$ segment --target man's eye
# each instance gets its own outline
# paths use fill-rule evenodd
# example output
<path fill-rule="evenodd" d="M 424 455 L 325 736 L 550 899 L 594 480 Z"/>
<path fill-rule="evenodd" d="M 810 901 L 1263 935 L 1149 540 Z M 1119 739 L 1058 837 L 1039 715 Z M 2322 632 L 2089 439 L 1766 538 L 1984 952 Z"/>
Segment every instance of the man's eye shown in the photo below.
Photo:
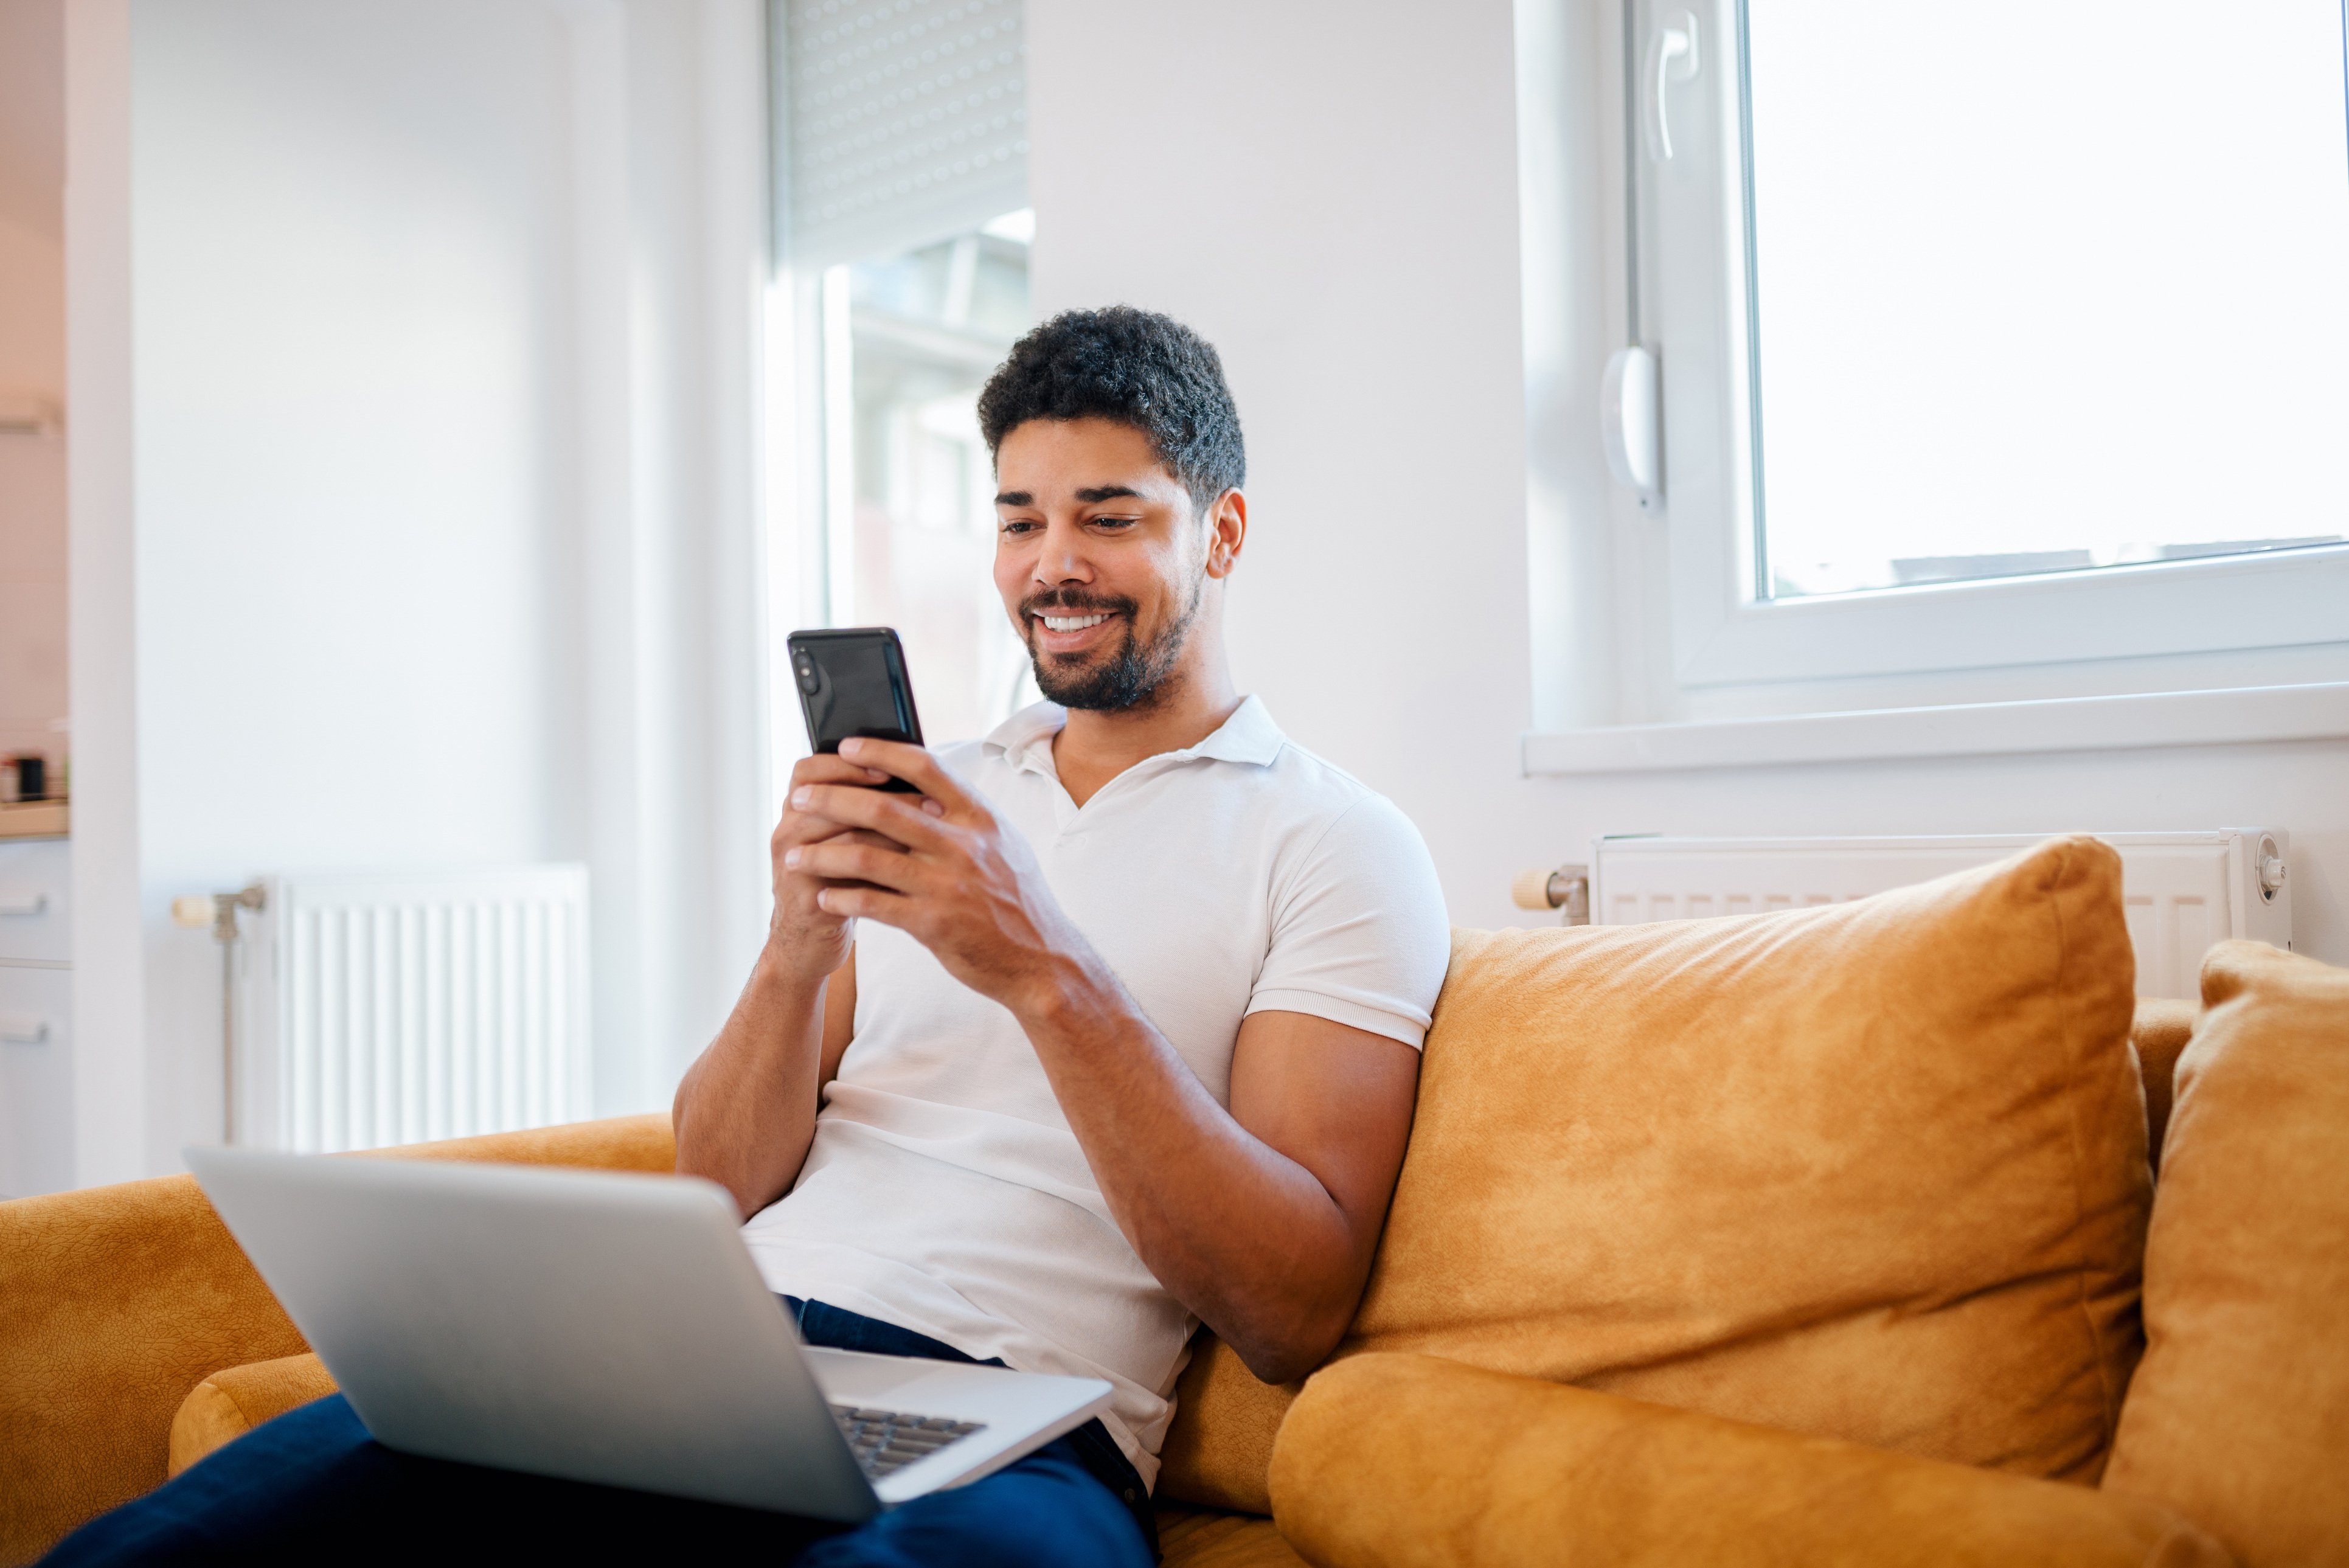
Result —
<path fill-rule="evenodd" d="M 1005 534 L 1016 536 L 1033 531 L 1038 525 L 1030 520 L 1014 519 L 1006 521 L 1002 526 L 1002 531 Z"/>
<path fill-rule="evenodd" d="M 1137 524 L 1141 519 L 1133 517 L 1098 517 L 1092 520 L 1092 526 L 1114 529 L 1129 528 Z"/>

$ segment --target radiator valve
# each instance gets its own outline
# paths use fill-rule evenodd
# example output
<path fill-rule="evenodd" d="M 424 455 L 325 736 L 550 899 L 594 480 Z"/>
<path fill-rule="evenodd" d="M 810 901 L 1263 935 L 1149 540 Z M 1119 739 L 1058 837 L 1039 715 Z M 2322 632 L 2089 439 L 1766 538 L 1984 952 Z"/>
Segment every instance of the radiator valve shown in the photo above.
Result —
<path fill-rule="evenodd" d="M 227 944 L 238 941 L 240 934 L 236 917 L 239 909 L 261 910 L 266 902 L 262 883 L 255 882 L 237 892 L 205 895 L 187 895 L 175 898 L 170 907 L 174 924 L 191 929 L 210 926 L 217 941 Z"/>
<path fill-rule="evenodd" d="M 222 954 L 222 1136 L 224 1144 L 234 1146 L 238 1140 L 237 1099 L 238 1095 L 236 985 L 237 946 L 242 935 L 237 914 L 241 909 L 259 911 L 266 906 L 265 888 L 257 881 L 236 892 L 176 897 L 170 909 L 175 923 L 184 928 L 200 929 L 209 925 Z"/>
<path fill-rule="evenodd" d="M 1590 924 L 1588 866 L 1582 864 L 1568 864 L 1547 870 L 1537 868 L 1520 872 L 1512 882 L 1512 901 L 1520 908 L 1534 910 L 1563 910 L 1562 923 L 1568 926 Z"/>
<path fill-rule="evenodd" d="M 2272 835 L 2261 835 L 2257 851 L 2257 880 L 2262 902 L 2273 903 L 2285 882 L 2288 868 L 2282 856 L 2280 847 Z"/>

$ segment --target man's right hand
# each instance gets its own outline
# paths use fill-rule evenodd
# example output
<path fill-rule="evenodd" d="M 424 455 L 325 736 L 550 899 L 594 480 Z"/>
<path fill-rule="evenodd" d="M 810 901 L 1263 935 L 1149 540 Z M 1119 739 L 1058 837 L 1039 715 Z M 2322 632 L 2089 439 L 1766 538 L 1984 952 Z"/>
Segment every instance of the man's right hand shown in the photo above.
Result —
<path fill-rule="evenodd" d="M 765 962 L 783 974 L 812 983 L 833 974 L 847 960 L 854 939 L 854 919 L 827 913 L 818 906 L 816 895 L 824 887 L 848 885 L 785 867 L 785 855 L 795 848 L 823 841 L 856 843 L 903 854 L 905 846 L 870 830 L 844 830 L 838 823 L 794 810 L 787 804 L 792 792 L 808 784 L 873 786 L 886 782 L 889 774 L 853 765 L 833 755 L 812 755 L 801 759 L 793 768 L 784 811 L 771 839 L 771 863 L 774 898 Z"/>

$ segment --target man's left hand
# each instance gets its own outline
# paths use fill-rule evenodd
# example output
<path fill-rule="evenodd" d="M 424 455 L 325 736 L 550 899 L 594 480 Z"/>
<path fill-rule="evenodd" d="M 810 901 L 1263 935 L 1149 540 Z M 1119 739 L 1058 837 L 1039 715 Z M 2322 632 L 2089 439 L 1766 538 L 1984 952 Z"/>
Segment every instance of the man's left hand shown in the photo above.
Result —
<path fill-rule="evenodd" d="M 858 737 L 841 743 L 843 758 L 900 778 L 920 791 L 918 798 L 855 785 L 809 784 L 792 791 L 792 809 L 854 830 L 865 830 L 906 847 L 903 854 L 840 837 L 787 851 L 785 865 L 832 882 L 817 894 L 818 906 L 833 915 L 874 920 L 905 931 L 930 950 L 955 978 L 1024 1018 L 1060 995 L 1071 960 L 1082 967 L 1091 949 L 1054 901 L 1034 855 L 1018 831 L 1005 828 L 922 747 Z"/>

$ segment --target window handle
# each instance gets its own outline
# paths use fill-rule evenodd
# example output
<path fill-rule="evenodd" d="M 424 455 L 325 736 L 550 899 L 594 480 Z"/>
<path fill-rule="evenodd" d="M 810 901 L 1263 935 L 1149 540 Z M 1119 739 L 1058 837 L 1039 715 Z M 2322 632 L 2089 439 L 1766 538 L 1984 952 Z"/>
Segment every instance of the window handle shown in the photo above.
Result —
<path fill-rule="evenodd" d="M 1700 70 L 1697 23 L 1692 14 L 1683 10 L 1660 20 L 1650 36 L 1641 83 L 1645 98 L 1641 119 L 1650 159 L 1658 162 L 1669 161 L 1674 155 L 1668 118 L 1667 89 L 1671 84 L 1691 81 Z"/>
<path fill-rule="evenodd" d="M 1657 357 L 1645 346 L 1634 346 L 1615 351 L 1604 369 L 1600 402 L 1602 447 L 1616 481 L 1635 491 L 1641 511 L 1654 515 L 1661 504 L 1660 376 Z"/>

